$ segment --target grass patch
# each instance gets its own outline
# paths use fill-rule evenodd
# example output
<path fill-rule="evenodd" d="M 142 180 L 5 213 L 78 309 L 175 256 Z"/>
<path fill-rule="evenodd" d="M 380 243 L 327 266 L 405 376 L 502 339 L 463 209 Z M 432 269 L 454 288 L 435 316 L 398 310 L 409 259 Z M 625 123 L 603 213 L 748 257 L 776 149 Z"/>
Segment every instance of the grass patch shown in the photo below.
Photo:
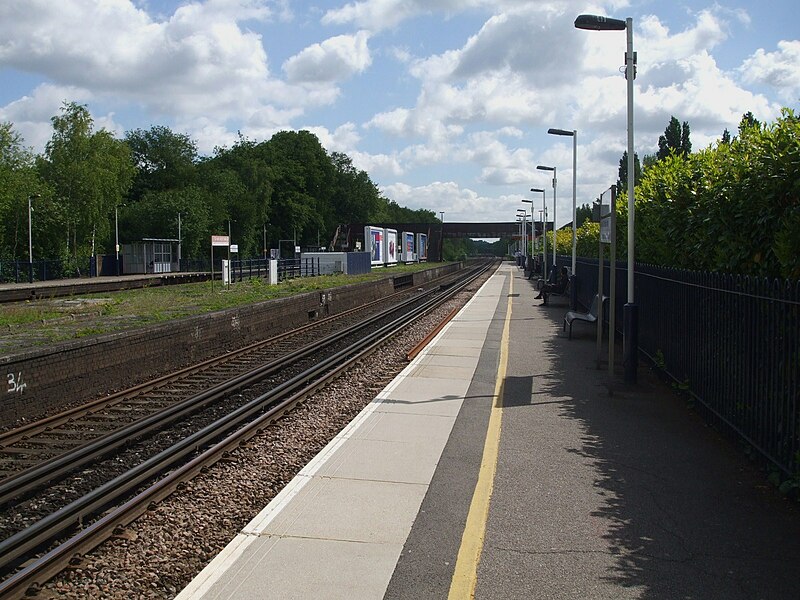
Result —
<path fill-rule="evenodd" d="M 441 265 L 436 263 L 422 263 L 375 270 L 368 274 L 354 276 L 332 275 L 291 279 L 272 286 L 260 278 L 236 283 L 226 288 L 219 282 L 207 282 L 151 287 L 107 293 L 75 296 L 65 299 L 40 300 L 3 306 L 0 310 L 0 324 L 14 333 L 15 345 L 24 346 L 26 336 L 58 341 L 118 331 L 299 294 L 318 291 L 430 269 Z"/>

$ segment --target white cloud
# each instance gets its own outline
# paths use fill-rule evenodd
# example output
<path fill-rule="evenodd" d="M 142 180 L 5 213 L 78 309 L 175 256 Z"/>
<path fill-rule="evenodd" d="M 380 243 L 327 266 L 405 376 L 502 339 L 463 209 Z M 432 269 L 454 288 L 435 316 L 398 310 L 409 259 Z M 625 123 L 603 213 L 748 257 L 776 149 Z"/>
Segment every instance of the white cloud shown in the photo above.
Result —
<path fill-rule="evenodd" d="M 283 68 L 290 82 L 309 83 L 340 81 L 365 70 L 372 62 L 367 42 L 370 35 L 365 31 L 361 31 L 354 35 L 340 35 L 310 46 L 290 58 L 284 63 Z"/>
<path fill-rule="evenodd" d="M 424 208 L 434 211 L 437 215 L 441 211 L 445 212 L 445 221 L 460 222 L 497 221 L 497 214 L 510 215 L 520 206 L 524 194 L 501 195 L 496 197 L 487 196 L 469 188 L 465 188 L 453 181 L 436 181 L 425 185 L 415 186 L 400 182 L 382 187 L 383 194 L 401 205 L 414 209 Z"/>
<path fill-rule="evenodd" d="M 44 75 L 59 86 L 92 90 L 95 99 L 138 104 L 152 115 L 175 115 L 185 120 L 211 118 L 220 123 L 232 118 L 256 117 L 268 107 L 283 107 L 292 114 L 298 114 L 305 107 L 329 104 L 338 97 L 338 90 L 330 85 L 311 90 L 301 86 L 292 86 L 271 76 L 261 35 L 240 26 L 241 22 L 270 21 L 275 15 L 270 2 L 263 0 L 210 0 L 182 5 L 172 15 L 158 20 L 126 0 L 108 0 L 104 2 L 65 0 L 55 3 L 43 0 L 11 0 L 0 5 L 0 64 L 19 70 Z M 277 2 L 278 18 L 289 18 L 285 1 Z"/>
<path fill-rule="evenodd" d="M 776 89 L 782 97 L 788 100 L 796 101 L 800 90 L 800 40 L 784 41 L 778 41 L 778 50 L 774 52 L 767 52 L 763 49 L 759 49 L 743 63 L 739 70 L 743 82 L 751 84 L 755 83 L 768 85 Z"/>
<path fill-rule="evenodd" d="M 0 108 L 0 121 L 13 123 L 15 130 L 24 138 L 26 146 L 30 146 L 41 152 L 52 136 L 51 118 L 56 115 L 65 100 L 73 101 L 82 104 L 92 99 L 92 94 L 84 89 L 73 87 L 58 86 L 50 84 L 41 84 L 29 95 L 24 96 Z M 103 117 L 93 116 L 96 122 Z"/>
<path fill-rule="evenodd" d="M 328 10 L 323 17 L 322 22 L 327 25 L 355 24 L 357 26 L 374 31 L 395 27 L 404 21 L 418 15 L 439 12 L 450 13 L 486 4 L 486 0 L 363 0 L 350 3 L 342 7 Z"/>

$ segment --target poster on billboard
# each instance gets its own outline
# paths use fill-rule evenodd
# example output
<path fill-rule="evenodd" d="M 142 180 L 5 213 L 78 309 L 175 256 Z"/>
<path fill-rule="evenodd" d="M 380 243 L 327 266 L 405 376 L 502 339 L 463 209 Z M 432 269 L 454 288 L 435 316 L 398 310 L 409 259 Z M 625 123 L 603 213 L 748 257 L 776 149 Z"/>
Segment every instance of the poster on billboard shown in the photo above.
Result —
<path fill-rule="evenodd" d="M 416 256 L 414 252 L 415 242 L 415 234 L 412 232 L 403 232 L 401 238 L 403 242 L 401 250 L 401 260 L 404 262 L 412 262 L 416 261 Z"/>
<path fill-rule="evenodd" d="M 428 255 L 428 238 L 427 234 L 421 233 L 417 233 L 417 253 L 419 261 L 427 261 Z"/>
<path fill-rule="evenodd" d="M 396 264 L 398 261 L 398 234 L 397 230 L 391 229 L 385 229 L 386 251 L 386 264 Z"/>
<path fill-rule="evenodd" d="M 365 249 L 371 252 L 371 265 L 382 265 L 384 262 L 384 245 L 385 239 L 384 234 L 384 230 L 381 228 L 370 226 L 365 226 Z"/>

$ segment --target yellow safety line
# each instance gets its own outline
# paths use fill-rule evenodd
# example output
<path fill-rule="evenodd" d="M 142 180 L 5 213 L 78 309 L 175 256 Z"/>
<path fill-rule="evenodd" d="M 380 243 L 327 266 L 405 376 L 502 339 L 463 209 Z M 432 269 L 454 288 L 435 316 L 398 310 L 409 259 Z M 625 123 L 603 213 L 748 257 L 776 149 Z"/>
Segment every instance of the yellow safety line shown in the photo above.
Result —
<path fill-rule="evenodd" d="M 493 405 L 490 415 L 480 470 L 466 522 L 448 596 L 448 600 L 461 600 L 474 598 L 475 589 L 477 581 L 477 571 L 481 556 L 490 501 L 492 493 L 498 455 L 502 417 L 504 381 L 507 369 L 509 335 L 512 307 L 513 275 L 510 282 L 507 313 L 503 331 L 499 364 L 496 379 Z"/>

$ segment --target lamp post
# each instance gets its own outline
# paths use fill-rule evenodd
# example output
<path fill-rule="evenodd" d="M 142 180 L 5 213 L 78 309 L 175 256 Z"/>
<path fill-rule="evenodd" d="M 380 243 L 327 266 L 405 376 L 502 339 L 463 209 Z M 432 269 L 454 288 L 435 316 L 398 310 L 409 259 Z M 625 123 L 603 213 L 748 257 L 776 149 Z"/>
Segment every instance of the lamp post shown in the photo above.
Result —
<path fill-rule="evenodd" d="M 638 344 L 638 320 L 634 294 L 634 241 L 635 237 L 634 194 L 634 137 L 633 84 L 636 74 L 636 55 L 633 49 L 633 21 L 629 16 L 625 21 L 603 16 L 583 14 L 578 16 L 574 22 L 575 28 L 596 31 L 626 31 L 625 75 L 627 82 L 627 142 L 628 164 L 628 213 L 627 302 L 624 307 L 623 320 L 623 353 L 624 377 L 626 382 L 635 383 L 637 378 Z"/>
<path fill-rule="evenodd" d="M 573 192 L 572 215 L 572 255 L 571 272 L 574 277 L 576 268 L 576 250 L 577 246 L 576 223 L 576 171 L 577 139 L 577 129 L 572 131 L 553 128 L 549 128 L 547 134 L 566 136 L 572 137 L 573 141 Z"/>
<path fill-rule="evenodd" d="M 544 212 L 541 208 L 538 211 L 540 217 L 539 222 L 543 223 L 542 224 L 542 230 L 544 235 Z M 538 254 L 540 244 L 538 240 L 536 244 L 537 256 Z"/>
<path fill-rule="evenodd" d="M 119 276 L 119 245 L 118 222 L 118 205 L 115 205 L 115 275 Z"/>
<path fill-rule="evenodd" d="M 231 219 L 228 219 L 228 275 L 227 279 L 228 285 L 230 288 L 232 277 L 231 249 L 232 236 L 231 238 Z"/>
<path fill-rule="evenodd" d="M 517 209 L 517 216 L 522 217 L 521 228 L 521 240 L 523 253 L 523 258 L 527 258 L 527 210 L 523 209 Z"/>
<path fill-rule="evenodd" d="M 534 229 L 534 217 L 533 200 L 527 199 L 522 199 L 522 202 L 525 203 L 531 204 L 530 216 L 531 230 L 531 252 L 530 250 L 531 263 L 530 268 L 533 269 L 533 243 L 535 230 Z M 527 249 L 527 226 L 526 224 L 525 232 L 525 236 L 526 251 Z"/>
<path fill-rule="evenodd" d="M 41 194 L 32 194 L 28 196 L 28 223 L 29 245 L 29 282 L 32 283 L 33 281 L 33 267 L 32 244 L 32 200 L 35 198 L 39 198 Z"/>
<path fill-rule="evenodd" d="M 553 268 L 555 268 L 556 262 L 556 252 L 557 248 L 556 237 L 557 203 L 557 168 L 543 165 L 538 165 L 537 170 L 549 171 L 553 171 L 553 181 L 552 179 L 554 208 L 553 213 Z"/>
<path fill-rule="evenodd" d="M 181 212 L 177 212 L 178 237 L 178 270 L 181 271 L 182 251 L 182 231 L 181 227 L 182 223 L 181 218 Z"/>
<path fill-rule="evenodd" d="M 547 250 L 546 243 L 546 222 L 547 218 L 546 201 L 546 193 L 544 188 L 531 188 L 530 192 L 541 192 L 543 195 L 542 203 L 543 209 L 542 208 L 543 216 L 543 252 L 542 256 L 543 272 L 543 278 L 547 281 L 547 259 L 546 254 Z"/>

